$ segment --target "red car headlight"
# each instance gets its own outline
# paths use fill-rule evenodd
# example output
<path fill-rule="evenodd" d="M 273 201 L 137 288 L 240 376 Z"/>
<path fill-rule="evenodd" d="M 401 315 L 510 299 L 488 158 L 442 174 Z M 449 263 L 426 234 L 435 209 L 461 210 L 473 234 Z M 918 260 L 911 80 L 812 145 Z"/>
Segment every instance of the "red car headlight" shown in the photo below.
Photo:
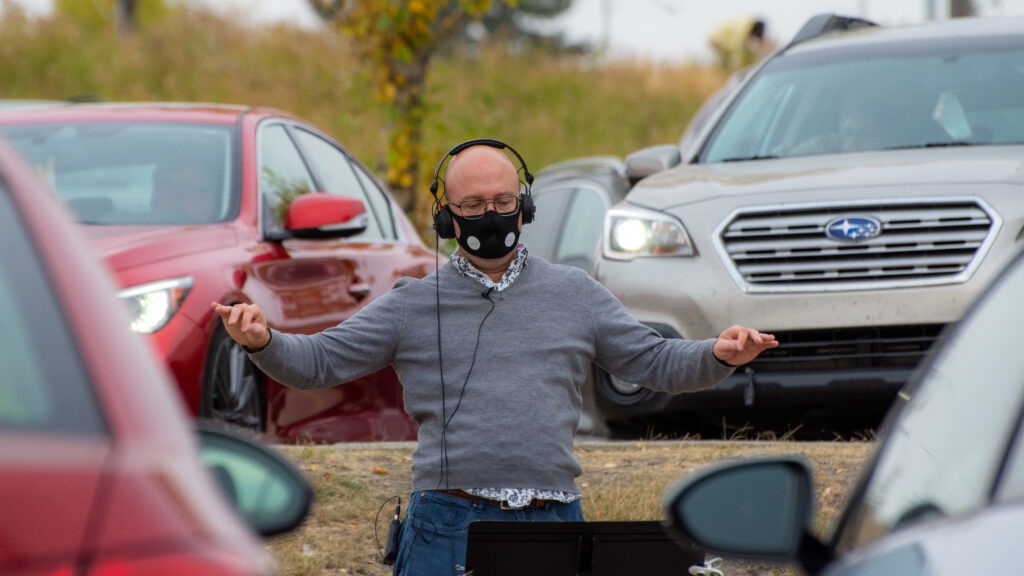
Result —
<path fill-rule="evenodd" d="M 191 288 L 193 281 L 192 277 L 181 277 L 141 285 L 121 290 L 117 295 L 128 304 L 131 318 L 130 328 L 137 333 L 150 334 L 162 328 L 175 314 Z"/>

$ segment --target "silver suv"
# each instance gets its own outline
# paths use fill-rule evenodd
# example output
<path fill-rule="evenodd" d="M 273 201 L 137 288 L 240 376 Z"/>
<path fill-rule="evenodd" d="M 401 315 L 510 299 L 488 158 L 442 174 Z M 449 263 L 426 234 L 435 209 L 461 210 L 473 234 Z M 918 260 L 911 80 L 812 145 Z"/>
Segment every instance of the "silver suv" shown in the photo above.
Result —
<path fill-rule="evenodd" d="M 1024 18 L 958 19 L 906 27 L 882 28 L 861 20 L 825 15 L 812 18 L 791 42 L 751 71 L 717 108 L 686 157 L 680 159 L 679 146 L 656 146 L 627 157 L 631 178 L 645 177 L 606 216 L 600 252 L 592 271 L 640 320 L 671 337 L 707 338 L 736 323 L 774 333 L 783 343 L 711 390 L 672 397 L 613 379 L 598 369 L 593 386 L 599 418 L 614 431 L 647 431 L 654 427 L 702 424 L 705 434 L 730 435 L 746 425 L 784 430 L 874 428 L 902 386 L 945 327 L 956 320 L 1024 242 Z"/>

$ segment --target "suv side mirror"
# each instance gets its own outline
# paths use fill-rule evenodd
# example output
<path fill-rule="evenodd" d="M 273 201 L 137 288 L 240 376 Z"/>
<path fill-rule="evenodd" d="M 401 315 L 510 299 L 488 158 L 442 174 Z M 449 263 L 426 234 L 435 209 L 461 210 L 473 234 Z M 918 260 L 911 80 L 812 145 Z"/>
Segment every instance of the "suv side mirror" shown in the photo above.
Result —
<path fill-rule="evenodd" d="M 673 144 L 664 144 L 641 149 L 630 154 L 625 158 L 626 172 L 631 186 L 643 178 L 676 166 L 681 162 L 681 155 L 679 147 Z"/>
<path fill-rule="evenodd" d="M 210 470 L 225 496 L 249 527 L 264 538 L 291 531 L 304 521 L 309 513 L 313 497 L 312 487 L 295 465 L 273 450 L 257 443 L 222 431 L 199 427 L 200 457 Z"/>

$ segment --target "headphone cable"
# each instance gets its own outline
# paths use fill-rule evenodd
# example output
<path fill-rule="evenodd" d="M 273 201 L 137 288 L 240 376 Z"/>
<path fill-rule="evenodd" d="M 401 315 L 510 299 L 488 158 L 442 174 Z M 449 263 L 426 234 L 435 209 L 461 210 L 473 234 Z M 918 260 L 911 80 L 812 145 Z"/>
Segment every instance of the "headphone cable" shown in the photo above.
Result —
<path fill-rule="evenodd" d="M 447 445 L 446 432 L 447 424 L 446 398 L 443 362 L 440 303 L 440 270 L 441 266 L 438 262 L 440 236 L 435 226 L 435 283 L 437 338 L 439 374 L 441 393 L 441 405 L 442 409 L 441 418 L 441 447 L 442 451 L 441 468 L 437 487 L 441 486 L 443 482 L 447 487 Z M 439 206 L 439 199 L 435 197 L 435 204 Z"/>

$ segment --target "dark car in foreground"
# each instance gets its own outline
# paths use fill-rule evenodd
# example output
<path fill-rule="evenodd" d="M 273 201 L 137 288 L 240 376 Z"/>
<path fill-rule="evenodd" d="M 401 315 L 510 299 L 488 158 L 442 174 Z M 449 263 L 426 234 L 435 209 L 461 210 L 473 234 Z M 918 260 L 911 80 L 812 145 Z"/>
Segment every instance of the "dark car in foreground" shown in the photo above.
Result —
<path fill-rule="evenodd" d="M 928 359 L 898 396 L 874 453 L 831 535 L 822 539 L 814 529 L 814 474 L 802 457 L 781 457 L 725 462 L 691 474 L 665 495 L 666 523 L 671 533 L 689 546 L 695 544 L 718 554 L 799 563 L 804 573 L 837 576 L 862 576 L 886 574 L 943 576 L 947 575 L 1016 573 L 1024 563 L 1024 549 L 1019 545 L 1024 531 L 1024 356 L 1020 352 L 1020 326 L 1024 324 L 1024 253 L 1020 253 L 958 324 L 951 326 Z"/>
<path fill-rule="evenodd" d="M 791 42 L 745 74 L 723 97 L 681 163 L 679 146 L 663 146 L 633 153 L 625 160 L 630 178 L 642 177 L 620 204 L 609 209 L 593 274 L 640 320 L 668 337 L 706 339 L 737 323 L 775 334 L 781 343 L 709 390 L 673 396 L 644 389 L 601 373 L 595 384 L 595 404 L 608 427 L 632 435 L 654 429 L 725 437 L 751 430 L 831 438 L 835 434 L 870 434 L 946 325 L 953 324 L 1021 247 L 1024 201 L 1024 17 L 956 19 L 906 26 L 875 26 L 862 20 L 825 15 L 813 17 Z"/>
<path fill-rule="evenodd" d="M 393 198 L 340 144 L 310 124 L 284 112 L 267 108 L 191 103 L 104 103 L 15 110 L 0 114 L 0 133 L 34 165 L 38 174 L 68 206 L 88 240 L 115 275 L 121 299 L 132 310 L 131 329 L 144 335 L 173 375 L 192 415 L 259 432 L 279 441 L 413 440 L 417 427 L 404 412 L 400 384 L 390 368 L 339 387 L 313 391 L 290 390 L 261 374 L 224 330 L 209 304 L 251 302 L 262 306 L 271 325 L 283 331 L 312 333 L 345 320 L 404 276 L 422 277 L 436 268 L 435 259 Z"/>
<path fill-rule="evenodd" d="M 293 529 L 306 517 L 312 498 L 312 488 L 296 468 L 270 449 L 227 433 L 207 429 L 197 434 L 173 381 L 140 336 L 130 331 L 125 306 L 115 298 L 115 285 L 62 206 L 37 180 L 32 170 L 8 145 L 0 143 L 0 369 L 0 573 L 6 576 L 74 575 L 79 576 L 147 575 L 258 576 L 273 573 L 274 563 L 257 536 L 269 536 Z"/>

